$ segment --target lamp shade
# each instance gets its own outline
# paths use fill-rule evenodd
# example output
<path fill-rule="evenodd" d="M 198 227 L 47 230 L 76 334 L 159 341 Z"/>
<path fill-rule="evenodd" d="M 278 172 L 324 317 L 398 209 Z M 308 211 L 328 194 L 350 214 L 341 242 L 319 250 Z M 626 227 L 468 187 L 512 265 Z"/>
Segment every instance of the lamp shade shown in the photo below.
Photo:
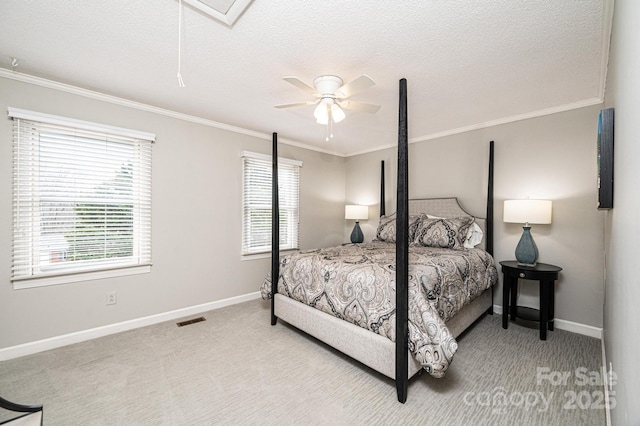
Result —
<path fill-rule="evenodd" d="M 344 120 L 346 116 L 345 113 L 340 106 L 336 103 L 334 99 L 330 98 L 323 98 L 319 104 L 316 107 L 314 111 L 314 117 L 316 118 L 316 122 L 320 124 L 328 124 L 330 118 L 334 123 L 338 123 Z"/>
<path fill-rule="evenodd" d="M 345 205 L 345 219 L 363 220 L 368 219 L 368 206 L 362 205 Z"/>
<path fill-rule="evenodd" d="M 330 108 L 327 103 L 323 102 L 320 102 L 317 106 L 314 111 L 314 117 L 316 118 L 316 122 L 320 124 L 328 124 L 329 118 Z"/>
<path fill-rule="evenodd" d="M 342 109 L 338 104 L 335 103 L 331 105 L 331 110 L 332 118 L 335 123 L 338 123 L 342 121 L 346 116 L 345 112 Z"/>
<path fill-rule="evenodd" d="M 504 210 L 503 221 L 507 223 L 542 224 L 550 224 L 552 216 L 552 201 L 548 200 L 504 200 Z"/>

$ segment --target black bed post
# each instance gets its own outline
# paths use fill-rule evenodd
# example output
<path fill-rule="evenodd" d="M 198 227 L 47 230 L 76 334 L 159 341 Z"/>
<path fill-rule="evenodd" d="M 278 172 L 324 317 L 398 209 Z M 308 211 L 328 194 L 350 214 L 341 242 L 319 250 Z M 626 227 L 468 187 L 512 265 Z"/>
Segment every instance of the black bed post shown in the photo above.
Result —
<path fill-rule="evenodd" d="M 279 277 L 279 218 L 278 173 L 278 159 L 277 134 L 275 131 L 272 136 L 272 232 L 271 283 L 271 325 L 276 325 L 277 319 L 275 315 L 275 296 L 277 292 L 277 285 Z"/>
<path fill-rule="evenodd" d="M 408 229 L 408 140 L 407 99 L 407 86 L 406 79 L 402 78 L 400 82 L 398 145 L 397 211 L 396 226 L 396 362 L 395 377 L 398 401 L 402 403 L 406 403 L 408 384 Z"/>
<path fill-rule="evenodd" d="M 379 214 L 381 218 L 383 216 L 386 214 L 385 205 L 385 183 L 384 164 L 384 160 L 382 160 L 381 163 L 381 180 L 380 201 L 380 210 Z"/>
<path fill-rule="evenodd" d="M 487 199 L 486 227 L 487 233 L 486 246 L 485 248 L 487 252 L 493 256 L 493 246 L 494 234 L 493 230 L 494 226 L 494 141 L 490 141 L 489 158 L 488 180 Z M 488 311 L 489 314 L 493 315 L 493 300 L 495 289 L 495 285 L 492 288 L 492 303 Z"/>
<path fill-rule="evenodd" d="M 486 223 L 487 234 L 486 245 L 486 251 L 493 256 L 493 240 L 494 200 L 494 141 L 490 141 L 489 163 L 488 176 L 487 202 Z"/>

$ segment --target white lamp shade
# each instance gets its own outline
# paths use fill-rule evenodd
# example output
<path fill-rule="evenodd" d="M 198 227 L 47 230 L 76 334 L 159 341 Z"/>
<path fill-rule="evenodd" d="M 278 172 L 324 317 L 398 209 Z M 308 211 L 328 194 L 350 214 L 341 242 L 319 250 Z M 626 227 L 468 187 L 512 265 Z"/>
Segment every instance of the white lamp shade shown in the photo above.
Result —
<path fill-rule="evenodd" d="M 317 106 L 314 111 L 314 117 L 316 118 L 316 122 L 320 124 L 328 124 L 329 118 L 329 112 L 330 110 L 328 104 L 323 102 L 320 102 Z"/>
<path fill-rule="evenodd" d="M 368 219 L 368 206 L 362 205 L 345 205 L 345 219 L 362 220 Z"/>
<path fill-rule="evenodd" d="M 503 221 L 507 223 L 519 223 L 542 224 L 550 224 L 552 216 L 552 201 L 548 200 L 504 200 L 504 210 Z"/>
<path fill-rule="evenodd" d="M 332 103 L 331 110 L 332 118 L 335 123 L 339 123 L 340 122 L 346 117 L 346 115 L 340 106 L 334 103 L 333 105 Z"/>
<path fill-rule="evenodd" d="M 319 104 L 315 107 L 314 114 L 317 123 L 325 125 L 329 122 L 330 117 L 334 123 L 338 123 L 345 119 L 346 115 L 340 106 L 331 98 L 323 98 Z"/>

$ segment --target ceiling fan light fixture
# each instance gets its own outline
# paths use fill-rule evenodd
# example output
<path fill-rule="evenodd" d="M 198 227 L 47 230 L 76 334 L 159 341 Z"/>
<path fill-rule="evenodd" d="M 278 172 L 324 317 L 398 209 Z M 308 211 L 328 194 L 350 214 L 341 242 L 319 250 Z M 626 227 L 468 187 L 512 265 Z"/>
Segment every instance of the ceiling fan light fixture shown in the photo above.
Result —
<path fill-rule="evenodd" d="M 314 117 L 316 118 L 316 122 L 324 125 L 328 124 L 329 120 L 330 108 L 328 103 L 323 101 L 319 103 L 316 107 L 314 111 Z"/>
<path fill-rule="evenodd" d="M 325 140 L 328 141 L 333 137 L 333 133 L 332 129 L 334 124 L 343 121 L 346 117 L 345 109 L 373 113 L 377 112 L 381 106 L 362 102 L 345 100 L 350 96 L 374 85 L 374 81 L 368 76 L 364 74 L 347 84 L 343 84 L 343 80 L 339 77 L 334 75 L 324 75 L 317 77 L 314 81 L 314 88 L 295 76 L 283 77 L 284 80 L 302 90 L 316 97 L 315 101 L 300 102 L 274 106 L 277 108 L 284 108 L 316 104 L 314 111 L 314 117 L 317 123 L 323 125 L 327 126 L 327 136 Z"/>
<path fill-rule="evenodd" d="M 332 118 L 335 123 L 338 123 L 342 121 L 346 116 L 345 112 L 342 109 L 337 103 L 333 103 L 331 106 L 331 112 Z"/>

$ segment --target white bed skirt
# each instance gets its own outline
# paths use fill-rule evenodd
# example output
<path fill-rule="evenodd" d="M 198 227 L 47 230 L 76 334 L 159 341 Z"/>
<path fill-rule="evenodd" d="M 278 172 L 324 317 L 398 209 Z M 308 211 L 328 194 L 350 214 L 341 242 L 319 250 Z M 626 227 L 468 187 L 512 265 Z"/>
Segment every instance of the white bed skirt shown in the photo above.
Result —
<path fill-rule="evenodd" d="M 275 315 L 279 318 L 386 376 L 395 380 L 395 343 L 387 338 L 294 300 L 280 294 L 275 295 Z M 492 290 L 488 289 L 475 299 L 448 322 L 447 327 L 456 338 L 477 319 L 492 306 Z M 409 352 L 409 370 L 408 377 L 413 377 L 422 367 Z"/>

